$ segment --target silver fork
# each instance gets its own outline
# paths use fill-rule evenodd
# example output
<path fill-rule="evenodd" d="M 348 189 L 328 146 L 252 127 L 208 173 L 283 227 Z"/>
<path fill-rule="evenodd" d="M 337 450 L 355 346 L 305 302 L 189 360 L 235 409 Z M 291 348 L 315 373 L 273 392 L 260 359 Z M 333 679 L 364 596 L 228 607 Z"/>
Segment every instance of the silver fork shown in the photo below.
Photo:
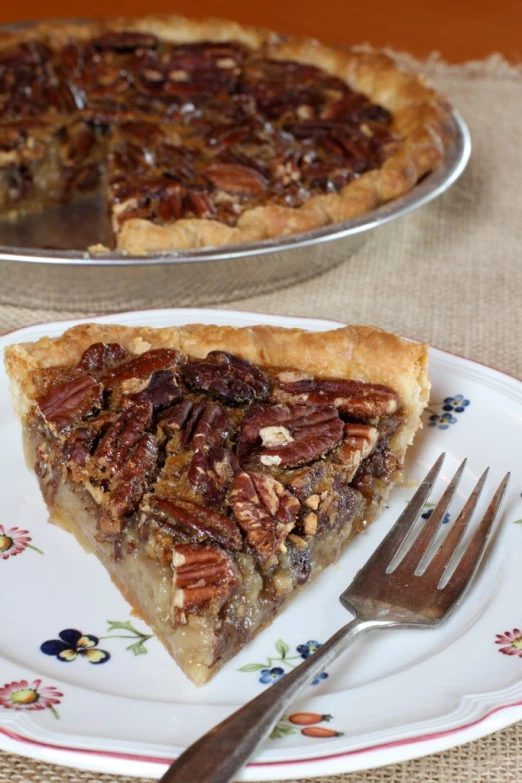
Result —
<path fill-rule="evenodd" d="M 439 626 L 460 603 L 480 563 L 509 480 L 509 472 L 502 480 L 480 522 L 473 533 L 452 573 L 456 552 L 465 534 L 486 479 L 488 468 L 483 474 L 435 553 L 425 567 L 424 562 L 446 512 L 455 493 L 466 464 L 464 460 L 425 524 L 412 543 L 408 539 L 439 474 L 444 458 L 442 453 L 389 533 L 340 597 L 341 604 L 356 617 L 338 631 L 311 656 L 260 695 L 242 707 L 194 743 L 174 762 L 161 779 L 162 783 L 230 783 L 249 757 L 301 691 L 348 647 L 357 635 L 378 628 L 434 628 Z"/>

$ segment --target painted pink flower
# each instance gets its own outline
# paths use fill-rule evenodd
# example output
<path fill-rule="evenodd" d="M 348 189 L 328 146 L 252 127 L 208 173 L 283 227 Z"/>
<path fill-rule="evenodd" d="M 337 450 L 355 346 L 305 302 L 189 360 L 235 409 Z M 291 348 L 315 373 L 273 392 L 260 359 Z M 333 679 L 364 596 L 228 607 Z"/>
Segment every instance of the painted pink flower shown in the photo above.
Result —
<path fill-rule="evenodd" d="M 29 531 L 24 530 L 14 527 L 4 531 L 4 527 L 0 524 L 0 555 L 2 559 L 7 559 L 11 556 L 14 556 L 24 551 L 31 540 L 29 535 Z"/>
<path fill-rule="evenodd" d="M 42 551 L 30 543 L 32 539 L 29 534 L 29 531 L 14 527 L 7 530 L 0 524 L 0 558 L 4 560 L 23 552 L 27 547 L 43 555 Z"/>
<path fill-rule="evenodd" d="M 0 688 L 0 706 L 8 709 L 23 710 L 39 710 L 50 709 L 53 713 L 56 719 L 59 717 L 54 705 L 60 704 L 63 695 L 55 686 L 42 686 L 42 682 L 39 678 L 30 683 L 26 680 L 8 683 Z"/>
<path fill-rule="evenodd" d="M 505 645 L 500 647 L 499 652 L 510 656 L 517 655 L 522 658 L 522 631 L 516 628 L 511 632 L 507 631 L 503 634 L 497 634 L 496 645 Z"/>

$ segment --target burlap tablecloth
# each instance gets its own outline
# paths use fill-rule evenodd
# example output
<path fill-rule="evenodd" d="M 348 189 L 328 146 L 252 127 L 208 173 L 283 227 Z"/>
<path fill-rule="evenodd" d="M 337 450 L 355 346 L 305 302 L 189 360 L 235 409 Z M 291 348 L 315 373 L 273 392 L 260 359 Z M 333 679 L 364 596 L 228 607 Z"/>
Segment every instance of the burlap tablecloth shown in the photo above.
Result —
<path fill-rule="evenodd" d="M 424 67 L 440 90 L 448 95 L 469 125 L 474 145 L 470 166 L 451 191 L 423 209 L 381 229 L 356 255 L 332 271 L 294 287 L 232 303 L 234 308 L 266 312 L 334 318 L 354 323 L 370 323 L 408 335 L 522 377 L 522 221 L 520 216 L 522 157 L 522 72 L 495 55 L 486 62 L 470 63 L 463 66 L 446 66 L 432 57 Z M 522 722 L 496 734 L 454 750 L 376 770 L 319 779 L 322 783 L 522 783 Z M 135 779 L 77 771 L 37 762 L 0 752 L 0 783 L 35 781 L 46 783 L 128 783 Z M 0 305 L 0 332 L 34 322 L 83 316 L 88 313 L 51 312 Z M 416 66 L 409 58 L 402 58 L 411 68 Z"/>

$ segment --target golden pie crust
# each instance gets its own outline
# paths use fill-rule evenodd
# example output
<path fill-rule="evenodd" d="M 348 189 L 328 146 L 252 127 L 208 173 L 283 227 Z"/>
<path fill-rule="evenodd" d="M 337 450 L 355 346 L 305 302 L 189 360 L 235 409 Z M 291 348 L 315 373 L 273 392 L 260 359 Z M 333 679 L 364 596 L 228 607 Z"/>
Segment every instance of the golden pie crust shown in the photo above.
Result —
<path fill-rule="evenodd" d="M 189 249 L 252 242 L 306 231 L 352 219 L 410 191 L 422 176 L 441 163 L 454 132 L 450 104 L 418 75 L 401 71 L 391 58 L 379 52 L 350 49 L 341 51 L 308 39 L 281 36 L 272 32 L 215 19 L 200 22 L 173 15 L 161 15 L 132 19 L 117 19 L 81 24 L 69 23 L 41 23 L 25 31 L 0 35 L 0 48 L 5 44 L 40 37 L 58 46 L 72 36 L 79 39 L 87 39 L 112 31 L 130 31 L 151 33 L 166 41 L 180 43 L 207 41 L 229 41 L 241 43 L 253 50 L 261 50 L 270 59 L 290 60 L 315 66 L 347 83 L 351 87 L 392 113 L 391 131 L 399 139 L 393 151 L 380 168 L 367 171 L 335 193 L 314 195 L 297 208 L 269 204 L 244 210 L 233 227 L 213 218 L 184 218 L 161 226 L 143 218 L 130 218 L 123 225 L 117 236 L 117 248 L 130 254 Z"/>

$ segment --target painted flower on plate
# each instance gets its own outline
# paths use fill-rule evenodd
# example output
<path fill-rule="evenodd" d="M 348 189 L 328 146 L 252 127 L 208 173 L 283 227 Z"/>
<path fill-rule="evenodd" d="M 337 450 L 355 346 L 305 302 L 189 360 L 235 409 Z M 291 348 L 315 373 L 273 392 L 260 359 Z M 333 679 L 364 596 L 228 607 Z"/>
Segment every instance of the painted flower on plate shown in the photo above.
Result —
<path fill-rule="evenodd" d="M 42 679 L 37 679 L 30 683 L 26 680 L 8 683 L 0 688 L 0 706 L 8 709 L 23 710 L 38 710 L 51 709 L 56 718 L 58 716 L 55 709 L 55 705 L 59 704 L 64 695 L 55 686 L 42 686 Z"/>
<path fill-rule="evenodd" d="M 522 631 L 516 628 L 511 632 L 507 631 L 503 634 L 497 634 L 495 644 L 500 645 L 499 652 L 511 656 L 516 655 L 522 658 Z"/>
<path fill-rule="evenodd" d="M 52 656 L 56 656 L 58 660 L 65 662 L 72 662 L 78 657 L 85 657 L 91 664 L 101 664 L 107 662 L 110 658 L 110 653 L 97 647 L 100 639 L 94 635 L 84 634 L 75 629 L 65 629 L 58 634 L 60 638 L 46 641 L 42 644 L 40 648 L 43 653 Z"/>
<path fill-rule="evenodd" d="M 421 514 L 421 518 L 426 520 L 430 518 L 434 510 L 434 508 L 430 508 Z M 447 524 L 449 523 L 451 518 L 449 513 L 447 512 L 446 512 L 443 517 L 442 522 L 443 524 Z"/>
<path fill-rule="evenodd" d="M 297 651 L 303 659 L 306 659 L 322 646 L 322 644 L 315 640 L 309 640 L 306 644 L 302 644 L 297 646 Z"/>
<path fill-rule="evenodd" d="M 457 422 L 457 418 L 448 413 L 441 414 L 443 415 L 434 414 L 429 417 L 428 426 L 433 427 L 437 427 L 444 430 L 449 428 L 450 424 L 454 424 Z"/>
<path fill-rule="evenodd" d="M 15 527 L 6 530 L 1 524 L 0 526 L 0 557 L 4 560 L 21 553 L 25 550 L 31 540 L 29 533 L 29 531 L 20 529 Z"/>
<path fill-rule="evenodd" d="M 264 684 L 268 684 L 276 681 L 280 679 L 285 673 L 284 669 L 280 667 L 274 667 L 270 669 L 267 668 L 260 671 L 260 682 Z"/>
<path fill-rule="evenodd" d="M 446 397 L 443 401 L 443 410 L 449 412 L 453 411 L 454 412 L 460 413 L 464 412 L 465 408 L 470 405 L 470 400 L 465 399 L 463 395 L 459 394 L 452 397 Z"/>

